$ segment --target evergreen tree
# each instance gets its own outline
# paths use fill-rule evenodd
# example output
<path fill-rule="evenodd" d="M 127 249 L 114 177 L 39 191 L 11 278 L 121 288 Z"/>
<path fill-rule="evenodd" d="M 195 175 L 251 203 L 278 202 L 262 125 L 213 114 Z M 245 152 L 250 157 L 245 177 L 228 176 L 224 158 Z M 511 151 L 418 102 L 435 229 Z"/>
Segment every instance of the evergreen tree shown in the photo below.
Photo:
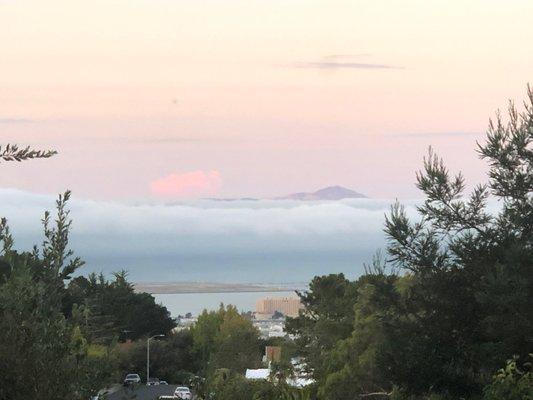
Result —
<path fill-rule="evenodd" d="M 479 155 L 489 163 L 489 179 L 487 184 L 475 187 L 470 195 L 465 195 L 465 181 L 461 174 L 452 176 L 442 160 L 430 150 L 422 171 L 417 174 L 417 185 L 426 199 L 418 206 L 419 220 L 411 222 L 401 204 L 395 204 L 385 222 L 388 257 L 385 264 L 372 269 L 354 283 L 328 277 L 315 278 L 308 292 L 300 295 L 308 311 L 288 324 L 289 331 L 300 336 L 299 342 L 318 387 L 320 399 L 354 399 L 364 397 L 426 398 L 431 394 L 456 398 L 478 399 L 494 374 L 509 359 L 515 357 L 516 368 L 520 371 L 533 349 L 533 175 L 533 91 L 529 89 L 524 112 L 519 113 L 512 103 L 509 108 L 509 121 L 505 124 L 500 114 L 489 126 L 486 143 L 478 145 Z M 343 287 L 354 287 L 354 293 L 347 299 Z M 488 205 L 489 198 L 498 204 L 496 210 Z M 321 335 L 321 327 L 331 326 L 327 334 Z M 324 288 L 316 283 L 334 280 Z M 486 393 L 500 393 L 501 385 Z M 527 385 L 531 382 L 525 378 L 520 384 Z"/>
<path fill-rule="evenodd" d="M 33 398 L 71 399 L 78 391 L 73 385 L 76 362 L 76 356 L 72 353 L 73 331 L 62 311 L 62 297 L 64 289 L 64 282 L 81 264 L 80 259 L 72 258 L 72 254 L 68 247 L 68 237 L 70 222 L 65 206 L 70 196 L 68 192 L 57 199 L 58 212 L 55 226 L 50 225 L 48 212 L 44 219 L 45 238 L 41 253 L 35 248 L 32 253 L 19 254 L 12 249 L 13 241 L 5 218 L 0 224 L 0 242 L 4 245 L 0 254 L 5 269 L 3 282 L 0 286 L 0 373 L 0 399 L 11 400 Z"/>

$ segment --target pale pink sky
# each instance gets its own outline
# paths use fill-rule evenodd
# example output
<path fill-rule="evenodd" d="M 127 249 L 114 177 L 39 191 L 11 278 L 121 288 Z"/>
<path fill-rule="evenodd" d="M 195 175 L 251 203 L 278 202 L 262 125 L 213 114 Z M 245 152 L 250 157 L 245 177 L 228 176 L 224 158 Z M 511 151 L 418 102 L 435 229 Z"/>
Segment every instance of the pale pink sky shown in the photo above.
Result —
<path fill-rule="evenodd" d="M 1 167 L 0 185 L 53 194 L 70 187 L 78 196 L 92 198 L 131 198 L 209 196 L 276 196 L 340 183 L 373 197 L 417 197 L 413 176 L 430 144 L 455 169 L 461 168 L 473 182 L 483 178 L 484 166 L 474 155 L 475 141 L 482 139 L 489 117 L 509 99 L 523 100 L 527 82 L 533 82 L 533 3 L 529 0 L 407 0 L 329 1 L 297 0 L 140 0 L 46 1 L 0 0 L 0 143 L 10 142 L 57 149 L 60 155 L 49 160 Z"/>

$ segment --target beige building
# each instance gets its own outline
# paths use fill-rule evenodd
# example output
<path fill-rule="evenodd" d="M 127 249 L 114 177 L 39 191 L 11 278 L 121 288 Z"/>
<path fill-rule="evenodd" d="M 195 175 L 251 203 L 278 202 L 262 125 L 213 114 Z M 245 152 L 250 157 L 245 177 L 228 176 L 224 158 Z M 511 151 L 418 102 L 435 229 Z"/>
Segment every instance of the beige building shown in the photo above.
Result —
<path fill-rule="evenodd" d="M 298 297 L 266 297 L 258 300 L 256 304 L 256 317 L 270 318 L 273 314 L 277 311 L 288 317 L 294 317 L 298 316 L 299 310 L 304 308 L 303 307 Z"/>
<path fill-rule="evenodd" d="M 281 351 L 282 351 L 281 347 L 277 346 L 266 346 L 265 351 L 265 361 L 270 362 L 279 362 L 281 359 Z"/>

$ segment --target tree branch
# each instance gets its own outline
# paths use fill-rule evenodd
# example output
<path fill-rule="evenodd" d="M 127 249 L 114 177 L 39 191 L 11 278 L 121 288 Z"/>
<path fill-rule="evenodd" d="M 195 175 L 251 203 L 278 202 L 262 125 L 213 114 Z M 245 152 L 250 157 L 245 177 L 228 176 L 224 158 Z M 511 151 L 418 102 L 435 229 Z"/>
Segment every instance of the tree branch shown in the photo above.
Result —
<path fill-rule="evenodd" d="M 15 161 L 19 162 L 31 159 L 44 158 L 48 158 L 58 153 L 53 150 L 33 150 L 28 146 L 24 148 L 20 148 L 16 145 L 7 144 L 4 148 L 0 144 L 0 159 L 7 162 L 11 161 Z"/>

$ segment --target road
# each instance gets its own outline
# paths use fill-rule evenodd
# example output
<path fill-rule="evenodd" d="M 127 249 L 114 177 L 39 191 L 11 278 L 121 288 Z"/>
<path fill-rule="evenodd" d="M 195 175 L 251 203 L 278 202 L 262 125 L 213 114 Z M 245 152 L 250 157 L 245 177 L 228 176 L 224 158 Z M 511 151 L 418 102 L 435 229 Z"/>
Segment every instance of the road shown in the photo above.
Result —
<path fill-rule="evenodd" d="M 176 389 L 177 385 L 161 385 L 153 386 L 139 385 L 133 388 L 126 388 L 122 387 L 117 391 L 111 394 L 107 395 L 106 400 L 157 400 L 158 397 L 162 395 L 172 395 Z"/>

